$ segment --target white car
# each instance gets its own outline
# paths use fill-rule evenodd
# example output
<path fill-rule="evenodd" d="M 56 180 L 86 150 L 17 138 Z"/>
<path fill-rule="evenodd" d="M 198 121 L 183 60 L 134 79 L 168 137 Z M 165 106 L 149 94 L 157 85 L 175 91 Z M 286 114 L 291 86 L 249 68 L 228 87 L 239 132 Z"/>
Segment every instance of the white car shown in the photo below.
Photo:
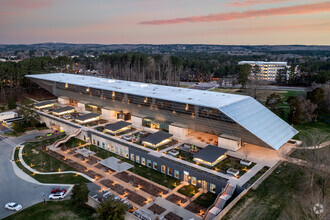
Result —
<path fill-rule="evenodd" d="M 59 199 L 63 199 L 65 197 L 65 193 L 64 192 L 60 192 L 58 193 L 50 194 L 49 197 L 49 199 L 54 199 L 52 200 Z"/>
<path fill-rule="evenodd" d="M 19 204 L 14 202 L 10 202 L 6 204 L 5 207 L 6 209 L 14 211 L 18 211 L 22 209 L 22 206 Z"/>

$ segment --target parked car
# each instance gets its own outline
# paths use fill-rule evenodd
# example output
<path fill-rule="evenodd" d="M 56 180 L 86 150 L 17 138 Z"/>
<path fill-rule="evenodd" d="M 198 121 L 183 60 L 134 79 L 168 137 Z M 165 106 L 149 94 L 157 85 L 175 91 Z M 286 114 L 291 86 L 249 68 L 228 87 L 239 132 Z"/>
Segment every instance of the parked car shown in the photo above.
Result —
<path fill-rule="evenodd" d="M 52 200 L 59 199 L 63 199 L 65 197 L 65 193 L 61 192 L 57 192 L 59 193 L 51 194 L 49 195 L 49 199 L 54 199 Z"/>
<path fill-rule="evenodd" d="M 67 190 L 65 188 L 55 187 L 57 188 L 52 188 L 51 193 L 52 194 L 63 192 L 65 194 Z"/>
<path fill-rule="evenodd" d="M 102 195 L 104 196 L 102 197 L 107 198 L 113 195 L 110 191 L 108 191 Z"/>
<path fill-rule="evenodd" d="M 19 204 L 14 202 L 10 202 L 6 204 L 5 207 L 6 209 L 14 211 L 18 211 L 22 209 L 22 206 Z"/>

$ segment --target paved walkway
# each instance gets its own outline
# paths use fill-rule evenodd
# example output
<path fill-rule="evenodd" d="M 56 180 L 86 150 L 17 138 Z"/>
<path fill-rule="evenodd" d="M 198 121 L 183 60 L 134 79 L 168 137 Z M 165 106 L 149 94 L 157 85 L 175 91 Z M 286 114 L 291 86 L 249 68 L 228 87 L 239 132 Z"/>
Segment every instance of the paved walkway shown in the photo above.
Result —
<path fill-rule="evenodd" d="M 301 147 L 296 147 L 295 149 L 299 150 L 300 149 L 306 149 L 313 150 L 322 148 L 326 147 L 330 145 L 330 141 L 326 141 L 328 142 L 324 142 L 320 144 L 315 146 Z"/>
<path fill-rule="evenodd" d="M 255 175 L 264 167 L 261 163 L 258 163 L 249 170 L 238 179 L 238 182 L 233 182 L 236 183 L 240 186 L 242 186 L 247 182 Z M 229 183 L 234 183 L 230 181 L 229 181 Z"/>
<path fill-rule="evenodd" d="M 0 219 L 4 218 L 10 215 L 14 214 L 14 212 L 4 209 L 4 204 L 11 201 L 16 202 L 22 205 L 24 209 L 37 203 L 42 202 L 43 198 L 41 194 L 45 193 L 46 200 L 48 200 L 48 196 L 52 188 L 59 186 L 59 184 L 46 184 L 40 183 L 24 172 L 18 168 L 13 159 L 14 149 L 18 144 L 23 142 L 27 139 L 38 135 L 42 135 L 50 131 L 33 131 L 18 137 L 2 137 L 2 140 L 0 140 L 0 205 Z M 61 185 L 62 187 L 66 188 L 69 193 L 70 185 Z"/>
<path fill-rule="evenodd" d="M 161 197 L 157 197 L 154 201 L 142 207 L 142 209 L 150 215 L 151 219 L 156 219 L 156 217 L 160 217 L 158 218 L 162 219 L 167 213 L 172 212 L 177 215 L 178 215 L 184 219 L 185 220 L 193 219 L 197 220 L 201 220 L 203 218 L 202 217 L 195 214 L 182 207 L 183 206 L 180 207 L 177 205 Z M 158 216 L 157 213 L 156 215 L 151 211 L 147 208 L 153 205 L 154 204 L 156 204 L 166 209 L 166 211 L 162 213 Z"/>
<path fill-rule="evenodd" d="M 75 171 L 69 171 L 51 172 L 41 172 L 34 169 L 27 165 L 24 160 L 22 154 L 23 156 L 23 153 L 24 145 L 19 145 L 20 149 L 19 150 L 19 159 L 22 165 L 31 172 L 35 174 L 41 175 L 45 175 L 62 174 L 68 174 L 66 173 L 78 174 L 91 181 L 92 182 L 95 180 L 91 178 L 83 173 L 82 173 Z"/>

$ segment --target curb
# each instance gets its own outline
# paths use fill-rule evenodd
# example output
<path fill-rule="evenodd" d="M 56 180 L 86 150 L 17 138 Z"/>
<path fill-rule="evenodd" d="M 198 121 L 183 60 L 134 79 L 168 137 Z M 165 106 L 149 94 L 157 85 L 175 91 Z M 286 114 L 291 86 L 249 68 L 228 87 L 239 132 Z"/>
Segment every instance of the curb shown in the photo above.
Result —
<path fill-rule="evenodd" d="M 73 174 L 80 174 L 78 175 L 82 176 L 92 182 L 96 181 L 95 180 L 87 176 L 86 174 L 75 171 L 70 171 L 52 172 L 40 172 L 36 170 L 35 170 L 26 164 L 22 156 L 22 153 L 24 148 L 25 147 L 20 144 L 13 149 L 16 149 L 19 145 L 20 147 L 19 152 L 18 157 L 19 155 L 19 159 L 22 165 L 31 172 L 36 174 L 45 175 L 62 174 L 72 173 Z M 13 152 L 15 152 L 14 150 Z M 13 155 L 14 157 L 14 154 Z"/>

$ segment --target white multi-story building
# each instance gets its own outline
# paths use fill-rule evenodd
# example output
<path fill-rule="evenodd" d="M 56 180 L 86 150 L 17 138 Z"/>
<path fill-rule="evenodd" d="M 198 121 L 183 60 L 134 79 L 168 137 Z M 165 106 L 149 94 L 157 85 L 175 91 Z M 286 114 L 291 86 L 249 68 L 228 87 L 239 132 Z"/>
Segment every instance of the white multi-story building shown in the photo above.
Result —
<path fill-rule="evenodd" d="M 287 62 L 273 62 L 255 61 L 242 61 L 237 63 L 239 64 L 237 65 L 242 65 L 247 64 L 251 65 L 251 73 L 250 78 L 256 78 L 256 76 L 259 80 L 263 80 L 271 82 L 275 82 L 276 80 L 277 74 L 279 70 L 287 68 L 288 69 L 291 67 L 287 65 Z M 285 72 L 281 77 L 282 81 L 287 81 L 289 76 L 288 72 Z M 260 72 L 258 73 L 254 73 L 253 71 L 255 66 L 259 66 L 260 70 Z"/>

